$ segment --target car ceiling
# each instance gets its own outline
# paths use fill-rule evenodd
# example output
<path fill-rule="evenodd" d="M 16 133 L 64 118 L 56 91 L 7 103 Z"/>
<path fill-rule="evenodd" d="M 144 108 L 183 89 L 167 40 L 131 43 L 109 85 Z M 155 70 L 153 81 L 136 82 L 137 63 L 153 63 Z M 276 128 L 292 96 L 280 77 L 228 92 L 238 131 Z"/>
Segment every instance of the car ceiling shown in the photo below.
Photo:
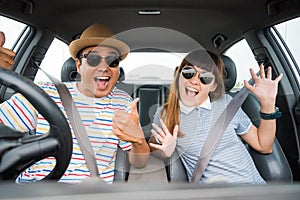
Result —
<path fill-rule="evenodd" d="M 193 39 L 206 48 L 215 51 L 220 52 L 238 40 L 242 38 L 243 34 L 250 30 L 277 23 L 283 20 L 299 16 L 300 0 L 278 0 L 272 1 L 264 0 L 254 1 L 232 0 L 153 0 L 149 1 L 135 0 L 54 0 L 49 1 L 39 0 L 0 0 L 1 13 L 7 16 L 12 16 L 16 19 L 36 26 L 40 28 L 47 28 L 56 31 L 57 37 L 67 42 L 71 41 L 78 32 L 78 34 L 88 25 L 96 22 L 108 25 L 115 33 L 119 33 L 130 30 L 143 27 L 158 27 L 179 32 Z M 168 32 L 161 34 L 152 34 L 148 31 L 139 33 L 144 36 L 140 40 L 135 36 L 122 38 L 134 49 L 138 49 L 146 43 L 155 43 L 157 48 L 163 45 L 169 45 L 170 50 L 183 52 L 187 50 L 189 44 L 184 42 L 177 42 L 176 37 L 166 37 Z M 221 35 L 225 37 L 226 41 L 216 48 L 212 42 L 216 35 Z M 160 11 L 160 15 L 139 15 L 138 11 Z"/>

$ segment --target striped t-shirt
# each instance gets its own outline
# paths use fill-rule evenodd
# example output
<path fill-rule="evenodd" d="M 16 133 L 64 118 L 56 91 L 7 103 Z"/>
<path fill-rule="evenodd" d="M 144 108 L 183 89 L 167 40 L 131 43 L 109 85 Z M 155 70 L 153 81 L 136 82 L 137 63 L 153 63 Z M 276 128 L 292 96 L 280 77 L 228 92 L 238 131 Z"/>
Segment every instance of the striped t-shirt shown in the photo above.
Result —
<path fill-rule="evenodd" d="M 255 166 L 253 161 L 245 146 L 242 142 L 238 135 L 246 134 L 252 124 L 247 115 L 240 109 L 239 109 L 225 131 L 206 168 L 199 183 L 219 182 L 258 184 L 265 183 Z M 200 152 L 209 132 L 213 125 L 232 98 L 230 95 L 225 95 L 222 98 L 211 103 L 209 99 L 203 104 L 198 107 L 186 107 L 181 104 L 180 121 L 180 128 L 184 135 L 183 137 L 178 137 L 176 147 L 182 161 L 186 169 L 189 181 L 191 181 Z M 155 114 L 154 123 L 159 124 L 160 110 Z"/>
<path fill-rule="evenodd" d="M 113 183 L 116 152 L 118 145 L 124 150 L 131 150 L 132 143 L 121 141 L 112 133 L 112 119 L 115 111 L 118 110 L 130 111 L 132 99 L 126 92 L 120 90 L 115 87 L 107 96 L 100 98 L 92 98 L 82 95 L 78 90 L 75 83 L 65 83 L 72 96 L 88 134 L 89 139 L 93 148 L 97 162 L 100 178 L 107 183 Z M 0 105 L 0 122 L 15 129 L 25 132 L 32 130 L 36 130 L 36 134 L 43 134 L 49 130 L 49 124 L 33 107 L 21 94 L 15 94 L 11 98 Z M 81 151 L 77 140 L 73 133 L 73 154 L 69 165 L 60 182 L 76 183 L 89 176 L 90 174 L 83 155 Z M 18 177 L 16 181 L 20 182 L 37 181 L 43 178 L 52 170 L 55 163 L 55 158 L 48 158 L 40 161 L 29 168 Z M 66 113 L 58 94 L 56 87 L 51 83 L 41 85 L 41 87 L 56 103 L 66 117 Z"/>

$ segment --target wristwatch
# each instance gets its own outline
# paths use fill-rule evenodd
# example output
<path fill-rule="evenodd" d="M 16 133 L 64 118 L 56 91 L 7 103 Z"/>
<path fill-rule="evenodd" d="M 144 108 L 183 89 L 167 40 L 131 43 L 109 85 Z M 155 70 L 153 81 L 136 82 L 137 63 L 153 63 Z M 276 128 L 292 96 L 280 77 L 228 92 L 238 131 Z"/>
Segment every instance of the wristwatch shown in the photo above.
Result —
<path fill-rule="evenodd" d="M 271 120 L 279 118 L 282 116 L 282 113 L 280 112 L 278 107 L 275 107 L 275 112 L 273 113 L 264 113 L 260 112 L 260 117 L 265 120 Z"/>

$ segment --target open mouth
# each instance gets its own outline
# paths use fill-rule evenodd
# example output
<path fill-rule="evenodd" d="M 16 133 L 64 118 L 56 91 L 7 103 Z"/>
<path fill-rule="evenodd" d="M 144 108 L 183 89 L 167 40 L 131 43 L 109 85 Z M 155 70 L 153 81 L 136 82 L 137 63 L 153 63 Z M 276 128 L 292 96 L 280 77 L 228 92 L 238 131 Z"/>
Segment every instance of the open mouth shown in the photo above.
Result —
<path fill-rule="evenodd" d="M 110 79 L 110 77 L 108 76 L 98 76 L 94 78 L 95 82 L 96 82 L 98 87 L 102 87 L 102 88 L 107 86 Z"/>
<path fill-rule="evenodd" d="M 190 87 L 186 87 L 185 90 L 186 95 L 189 97 L 195 97 L 199 92 L 199 91 L 195 89 Z"/>

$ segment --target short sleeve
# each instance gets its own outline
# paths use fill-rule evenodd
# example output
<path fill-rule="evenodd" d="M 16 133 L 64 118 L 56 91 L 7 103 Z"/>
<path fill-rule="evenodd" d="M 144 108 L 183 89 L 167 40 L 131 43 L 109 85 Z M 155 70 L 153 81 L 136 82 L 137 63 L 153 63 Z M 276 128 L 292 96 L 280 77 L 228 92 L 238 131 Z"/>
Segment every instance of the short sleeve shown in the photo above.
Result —
<path fill-rule="evenodd" d="M 237 123 L 236 129 L 236 133 L 239 135 L 242 135 L 248 132 L 248 131 L 252 125 L 252 123 L 250 119 L 246 114 L 240 107 L 236 114 L 233 120 Z"/>
<path fill-rule="evenodd" d="M 124 151 L 127 151 L 131 149 L 132 147 L 132 143 L 131 142 L 121 141 L 119 143 L 120 148 Z"/>
<path fill-rule="evenodd" d="M 27 99 L 22 95 L 20 93 L 16 93 L 18 94 L 13 95 L 10 99 L 0 104 L 0 122 L 5 125 L 20 131 L 25 132 L 36 129 L 37 112 Z"/>

